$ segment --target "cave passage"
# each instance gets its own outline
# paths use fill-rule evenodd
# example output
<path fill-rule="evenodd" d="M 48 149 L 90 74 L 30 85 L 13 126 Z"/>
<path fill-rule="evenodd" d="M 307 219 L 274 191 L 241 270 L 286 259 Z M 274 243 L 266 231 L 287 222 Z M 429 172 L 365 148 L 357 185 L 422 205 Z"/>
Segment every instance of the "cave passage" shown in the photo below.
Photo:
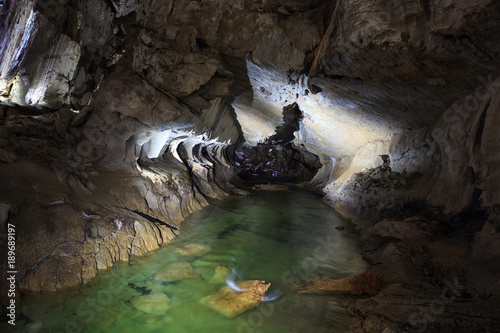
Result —
<path fill-rule="evenodd" d="M 361 257 L 360 243 L 352 225 L 341 217 L 314 194 L 300 191 L 282 192 L 269 192 L 263 191 L 249 196 L 232 196 L 212 204 L 189 217 L 182 228 L 182 233 L 172 242 L 151 255 L 144 257 L 133 257 L 129 263 L 119 263 L 111 270 L 99 273 L 101 277 L 68 292 L 27 294 L 24 301 L 23 314 L 29 321 L 24 322 L 25 327 L 43 325 L 43 331 L 50 332 L 62 331 L 68 324 L 82 332 L 127 332 L 310 332 L 343 332 L 349 324 L 349 316 L 340 305 L 341 296 L 329 297 L 299 294 L 291 288 L 294 284 L 323 277 L 341 277 L 361 273 L 368 267 Z M 232 270 L 227 281 L 262 280 L 272 284 L 267 295 L 282 297 L 266 303 L 231 320 L 199 303 L 200 299 L 215 292 L 225 285 L 224 280 L 213 281 L 214 271 L 220 265 Z M 157 274 L 171 263 L 189 263 L 194 269 L 188 278 L 157 279 Z M 181 255 L 178 249 L 190 244 L 202 244 L 211 246 L 210 252 L 198 256 Z M 153 295 L 165 298 L 160 304 L 141 302 L 141 297 Z M 344 226 L 344 230 L 336 230 L 337 226 Z"/>
<path fill-rule="evenodd" d="M 262 144 L 255 146 L 237 146 L 234 153 L 234 163 L 240 170 L 239 176 L 243 179 L 250 182 L 295 183 L 310 181 L 316 174 L 322 165 L 318 156 L 296 146 L 291 143 L 285 144 Z"/>

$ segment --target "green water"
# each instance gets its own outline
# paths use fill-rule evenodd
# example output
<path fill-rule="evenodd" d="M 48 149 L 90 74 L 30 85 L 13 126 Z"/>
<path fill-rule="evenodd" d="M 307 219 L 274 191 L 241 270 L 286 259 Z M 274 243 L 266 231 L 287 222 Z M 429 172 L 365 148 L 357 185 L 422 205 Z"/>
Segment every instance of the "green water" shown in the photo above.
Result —
<path fill-rule="evenodd" d="M 78 289 L 63 293 L 44 293 L 26 296 L 23 303 L 24 327 L 19 322 L 17 329 L 23 332 L 28 328 L 41 332 L 225 332 L 342 332 L 349 326 L 349 318 L 340 305 L 343 300 L 342 296 L 298 295 L 291 287 L 294 283 L 325 276 L 336 278 L 359 273 L 368 268 L 360 255 L 360 242 L 351 225 L 313 194 L 302 192 L 260 192 L 250 196 L 233 196 L 221 201 L 213 201 L 212 205 L 193 215 L 183 223 L 182 234 L 175 241 L 146 257 L 134 258 L 128 263 L 121 263 Z M 264 303 L 257 308 L 230 320 L 199 303 L 200 299 L 219 290 L 224 284 L 209 283 L 216 267 L 221 265 L 233 269 L 235 281 L 257 279 L 272 283 L 270 294 L 282 294 L 279 299 Z M 180 260 L 187 260 L 201 277 L 174 281 L 169 283 L 153 279 L 154 275 L 168 264 Z M 142 312 L 133 306 L 133 300 L 143 294 L 165 293 L 171 300 L 171 307 L 166 314 L 153 314 Z M 200 257 L 182 256 L 173 249 L 193 243 L 202 243 L 212 246 L 212 251 Z M 335 226 L 345 226 L 343 231 L 336 230 Z"/>

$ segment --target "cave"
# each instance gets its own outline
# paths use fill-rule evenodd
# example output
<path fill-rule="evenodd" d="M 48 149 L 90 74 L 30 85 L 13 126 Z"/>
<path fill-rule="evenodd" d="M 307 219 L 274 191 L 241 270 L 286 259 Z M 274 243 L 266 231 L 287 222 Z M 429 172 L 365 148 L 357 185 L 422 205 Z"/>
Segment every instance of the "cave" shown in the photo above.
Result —
<path fill-rule="evenodd" d="M 384 333 L 407 332 L 499 332 L 500 326 L 500 129 L 500 3 L 495 0 L 445 1 L 389 0 L 0 0 L 0 291 L 2 332 L 329 332 Z"/>

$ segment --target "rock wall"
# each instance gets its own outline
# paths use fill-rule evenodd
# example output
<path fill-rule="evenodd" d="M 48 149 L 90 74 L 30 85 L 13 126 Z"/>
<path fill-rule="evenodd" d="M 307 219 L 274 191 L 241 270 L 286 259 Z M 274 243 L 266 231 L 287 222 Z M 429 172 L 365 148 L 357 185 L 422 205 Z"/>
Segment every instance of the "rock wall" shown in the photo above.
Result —
<path fill-rule="evenodd" d="M 495 80 L 490 76 L 475 92 L 463 98 L 446 110 L 433 126 L 396 135 L 391 141 L 365 145 L 347 162 L 348 168 L 337 176 L 325 188 L 326 200 L 358 225 L 362 234 L 364 258 L 373 264 L 371 272 L 384 278 L 384 287 L 378 295 L 366 300 L 356 300 L 347 307 L 354 317 L 351 332 L 410 331 L 478 331 L 497 330 L 499 313 L 493 305 L 500 292 L 500 285 L 495 273 L 499 263 L 498 232 L 499 221 L 498 176 L 499 155 L 492 147 L 500 142 L 496 120 L 500 110 L 500 79 Z M 481 311 L 481 317 L 476 317 L 477 311 Z"/>
<path fill-rule="evenodd" d="M 207 204 L 206 199 L 241 193 L 233 162 L 235 143 L 256 145 L 281 136 L 292 138 L 282 130 L 294 127 L 294 145 L 310 152 L 314 171 L 320 166 L 313 154 L 319 157 L 322 167 L 307 187 L 325 191 L 327 201 L 359 224 L 368 245 L 365 254 L 394 283 L 404 282 L 415 287 L 426 284 L 413 275 L 447 276 L 445 262 L 457 268 L 458 259 L 449 260 L 451 250 L 440 247 L 441 238 L 426 248 L 422 243 L 430 233 L 457 233 L 465 237 L 457 253 L 468 260 L 495 263 L 498 252 L 498 145 L 499 63 L 500 8 L 495 0 L 453 1 L 328 0 L 224 1 L 93 0 L 89 1 L 5 0 L 0 9 L 0 166 L 1 172 L 0 221 L 18 226 L 19 282 L 24 290 L 54 290 L 78 285 L 119 260 L 147 253 L 174 236 L 181 221 L 189 214 Z M 352 307 L 364 331 L 382 331 L 383 326 L 370 326 L 370 314 L 404 322 L 407 313 L 398 317 L 389 305 L 375 314 L 368 300 Z M 491 295 L 499 289 L 490 276 L 481 283 L 468 283 L 476 295 Z M 392 286 L 377 302 L 395 306 L 402 293 L 412 293 Z M 301 116 L 290 122 L 285 111 L 297 107 Z M 459 273 L 471 281 L 479 281 L 474 274 Z M 419 265 L 423 256 L 432 264 Z"/>
<path fill-rule="evenodd" d="M 407 132 L 393 137 L 392 141 L 377 145 L 368 144 L 356 153 L 348 169 L 326 187 L 327 199 L 342 211 L 356 211 L 359 220 L 376 211 L 380 211 L 387 206 L 400 205 L 406 202 L 417 201 L 423 202 L 444 214 L 457 214 L 469 208 L 482 209 L 492 209 L 499 204 L 496 168 L 499 158 L 491 145 L 500 141 L 494 128 L 498 111 L 499 85 L 497 80 L 490 80 L 489 85 L 477 87 L 476 92 L 462 99 L 447 109 L 433 126 Z M 381 194 L 386 200 L 381 199 Z"/>
<path fill-rule="evenodd" d="M 179 225 L 184 218 L 207 204 L 204 193 L 193 185 L 193 179 L 186 165 L 167 154 L 163 157 L 142 162 L 139 170 L 130 168 L 122 171 L 101 167 L 99 159 L 94 159 L 90 144 L 79 140 L 76 129 L 71 124 L 78 123 L 78 116 L 67 109 L 63 109 L 53 114 L 30 116 L 11 115 L 0 128 L 3 142 L 2 185 L 1 197 L 3 222 L 16 225 L 17 245 L 17 269 L 21 287 L 25 290 L 54 290 L 77 285 L 93 277 L 99 269 L 106 269 L 118 260 L 127 261 L 131 255 L 143 255 L 155 249 L 175 236 Z M 219 190 L 218 197 L 228 194 Z M 221 166 L 223 175 L 227 166 Z M 215 182 L 217 177 L 213 176 L 210 182 Z M 5 266 L 1 268 L 5 274 Z"/>
<path fill-rule="evenodd" d="M 72 106 L 77 109 L 88 104 L 91 91 L 96 89 L 101 78 L 103 69 L 102 63 L 111 58 L 118 42 L 113 33 L 113 14 L 107 5 L 99 0 L 83 3 L 70 2 L 23 0 L 8 0 L 0 9 L 0 15 L 6 19 L 2 21 L 2 37 L 1 46 L 2 68 L 0 78 L 0 84 L 2 91 L 2 103 L 5 104 L 57 109 L 63 106 Z"/>
<path fill-rule="evenodd" d="M 231 163 L 230 145 L 241 137 L 228 97 L 233 74 L 225 69 L 219 53 L 199 42 L 194 27 L 170 26 L 159 32 L 134 28 L 131 17 L 123 18 L 131 4 L 96 0 L 91 2 L 6 1 L 1 8 L 2 27 L 2 93 L 0 139 L 2 224 L 11 223 L 17 227 L 18 281 L 23 290 L 56 290 L 78 285 L 95 276 L 99 270 L 111 267 L 115 261 L 128 261 L 131 255 L 143 255 L 156 249 L 179 233 L 179 225 L 185 217 L 207 204 L 206 197 L 220 198 L 237 189 L 238 180 Z M 171 54 L 173 63 L 164 63 Z M 7 269 L 1 265 L 2 277 Z"/>

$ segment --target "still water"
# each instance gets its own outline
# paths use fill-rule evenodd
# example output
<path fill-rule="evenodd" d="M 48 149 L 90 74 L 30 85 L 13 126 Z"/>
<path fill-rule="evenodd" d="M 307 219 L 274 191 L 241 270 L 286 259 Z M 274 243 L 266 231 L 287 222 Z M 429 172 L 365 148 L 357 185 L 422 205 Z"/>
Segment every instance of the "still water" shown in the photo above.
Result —
<path fill-rule="evenodd" d="M 41 293 L 25 297 L 22 310 L 26 319 L 17 326 L 19 332 L 169 332 L 175 333 L 208 332 L 240 333 L 323 332 L 342 332 L 349 326 L 349 315 L 340 307 L 346 296 L 298 295 L 293 289 L 293 284 L 325 277 L 338 278 L 363 272 L 368 267 L 361 257 L 358 235 L 350 224 L 313 194 L 299 191 L 287 192 L 261 192 L 249 196 L 232 196 L 220 201 L 213 201 L 210 206 L 194 214 L 183 223 L 182 233 L 174 241 L 148 256 L 133 259 L 128 263 L 119 263 L 112 269 L 101 273 L 99 277 L 75 290 L 62 293 Z M 228 281 L 263 280 L 271 284 L 269 295 L 280 297 L 230 320 L 199 303 L 200 299 L 219 290 L 225 283 L 210 283 L 216 266 L 227 266 L 232 272 Z M 198 277 L 169 281 L 154 280 L 154 276 L 165 266 L 177 261 L 188 261 L 194 268 L 193 273 Z M 139 310 L 132 305 L 139 296 L 165 293 L 171 301 L 169 310 L 149 313 Z M 174 249 L 194 243 L 210 245 L 211 251 L 201 256 L 183 256 Z M 344 231 L 336 230 L 336 226 L 344 226 Z"/>

